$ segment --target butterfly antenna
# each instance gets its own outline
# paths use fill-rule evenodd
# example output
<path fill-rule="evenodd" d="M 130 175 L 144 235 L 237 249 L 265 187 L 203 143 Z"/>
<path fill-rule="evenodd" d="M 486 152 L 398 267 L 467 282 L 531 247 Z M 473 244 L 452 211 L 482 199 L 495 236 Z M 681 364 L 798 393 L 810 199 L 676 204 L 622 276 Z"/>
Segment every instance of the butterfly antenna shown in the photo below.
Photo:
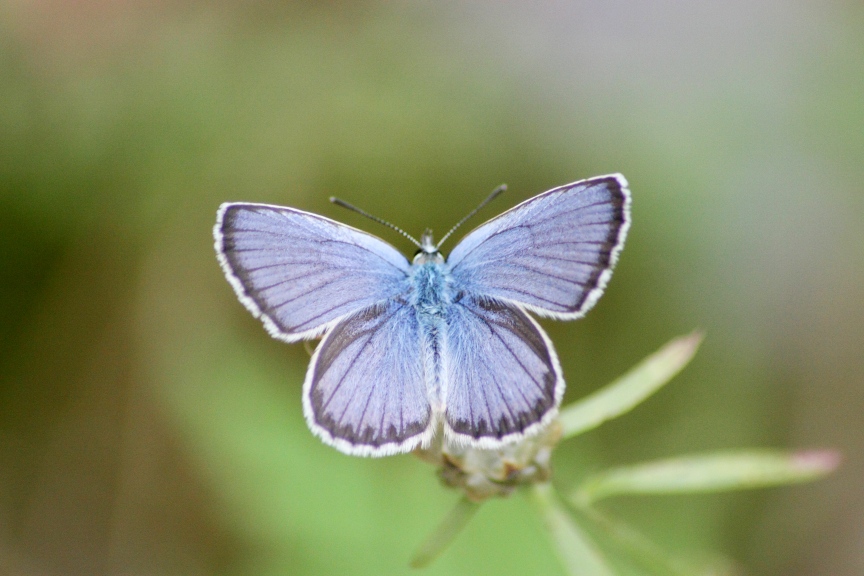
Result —
<path fill-rule="evenodd" d="M 422 249 L 422 246 L 420 242 L 403 230 L 387 221 L 373 215 L 336 197 L 330 197 L 330 202 L 358 213 L 378 223 L 388 227 L 400 233 L 418 247 Z"/>
<path fill-rule="evenodd" d="M 464 217 L 445 234 L 436 246 L 436 249 L 440 247 L 448 237 L 454 233 L 460 226 L 473 216 L 486 205 L 507 189 L 506 184 L 502 184 L 494 189 L 482 202 L 467 215 Z"/>

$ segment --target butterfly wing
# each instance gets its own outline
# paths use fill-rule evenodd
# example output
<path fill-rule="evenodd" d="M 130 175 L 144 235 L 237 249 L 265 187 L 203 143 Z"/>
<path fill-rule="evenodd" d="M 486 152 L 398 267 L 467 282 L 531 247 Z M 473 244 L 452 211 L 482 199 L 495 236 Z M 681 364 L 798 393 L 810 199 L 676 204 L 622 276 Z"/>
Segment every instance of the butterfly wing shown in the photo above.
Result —
<path fill-rule="evenodd" d="M 271 336 L 290 342 L 318 336 L 340 318 L 405 292 L 409 263 L 396 249 L 376 237 L 323 217 L 291 208 L 249 203 L 226 203 L 220 207 L 214 232 L 217 255 L 227 278 L 234 288 L 240 300 L 256 317 L 260 317 Z"/>
<path fill-rule="evenodd" d="M 455 289 L 466 293 L 514 302 L 539 314 L 560 319 L 575 319 L 585 314 L 602 294 L 624 242 L 630 222 L 629 210 L 630 198 L 626 180 L 620 175 L 610 175 L 581 181 L 556 188 L 528 200 L 475 229 L 456 246 L 448 259 Z"/>
<path fill-rule="evenodd" d="M 548 338 L 536 322 L 517 306 L 496 300 L 467 297 L 451 306 L 447 323 L 445 365 L 445 434 L 482 448 L 494 448 L 538 429 L 554 417 L 564 391 L 564 383 L 557 357 Z"/>
<path fill-rule="evenodd" d="M 321 341 L 311 361 L 304 385 L 304 412 L 311 430 L 327 443 L 348 454 L 366 456 L 382 456 L 409 451 L 422 443 L 428 443 L 433 431 L 430 425 L 431 411 L 425 380 L 423 342 L 415 310 L 397 301 L 389 301 L 363 310 L 337 322 Z"/>

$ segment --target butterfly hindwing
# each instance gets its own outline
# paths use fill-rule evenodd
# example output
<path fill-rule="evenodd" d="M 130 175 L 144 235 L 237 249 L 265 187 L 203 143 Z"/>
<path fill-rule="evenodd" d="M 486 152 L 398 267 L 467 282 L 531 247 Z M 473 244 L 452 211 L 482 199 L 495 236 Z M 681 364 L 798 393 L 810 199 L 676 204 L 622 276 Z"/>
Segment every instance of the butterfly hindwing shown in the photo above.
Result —
<path fill-rule="evenodd" d="M 270 334 L 282 340 L 291 341 L 318 336 L 337 319 L 405 292 L 409 263 L 395 248 L 374 236 L 317 215 L 290 208 L 250 203 L 227 203 L 220 207 L 214 232 L 219 259 L 225 273 L 244 305 L 257 317 L 261 317 Z"/>
<path fill-rule="evenodd" d="M 596 302 L 606 285 L 629 228 L 629 210 L 630 198 L 626 180 L 620 175 L 611 175 L 581 181 L 553 189 L 528 200 L 482 225 L 470 233 L 454 248 L 448 260 L 455 286 L 467 294 L 516 302 L 537 313 L 561 319 L 578 319 Z"/>
<path fill-rule="evenodd" d="M 430 425 L 431 409 L 427 394 L 424 366 L 425 358 L 419 324 L 414 309 L 395 300 L 367 308 L 337 322 L 321 341 L 311 361 L 304 385 L 304 411 L 310 428 L 326 442 L 349 454 L 379 456 L 409 451 L 429 438 L 432 433 Z"/>
<path fill-rule="evenodd" d="M 451 306 L 447 323 L 444 363 L 445 385 L 445 433 L 459 440 L 482 447 L 492 448 L 538 429 L 554 416 L 564 390 L 564 383 L 556 355 L 548 338 L 536 322 L 517 306 L 489 299 L 464 298 Z"/>

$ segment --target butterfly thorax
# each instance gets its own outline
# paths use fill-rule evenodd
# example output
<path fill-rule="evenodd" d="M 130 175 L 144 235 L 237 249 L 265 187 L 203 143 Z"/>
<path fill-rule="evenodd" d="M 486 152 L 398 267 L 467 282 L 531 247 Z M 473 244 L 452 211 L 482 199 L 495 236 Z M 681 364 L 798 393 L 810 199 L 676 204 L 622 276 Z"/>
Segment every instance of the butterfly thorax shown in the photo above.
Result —
<path fill-rule="evenodd" d="M 411 268 L 410 279 L 412 291 L 411 302 L 417 311 L 420 323 L 435 323 L 443 317 L 444 308 L 452 301 L 449 292 L 444 258 L 439 252 L 430 229 L 426 229 L 421 236 L 419 249 L 414 258 Z"/>
<path fill-rule="evenodd" d="M 435 321 L 443 317 L 444 310 L 452 301 L 444 260 L 438 253 L 431 255 L 421 253 L 423 262 L 418 264 L 416 258 L 410 274 L 411 291 L 410 302 L 416 308 L 420 322 Z"/>

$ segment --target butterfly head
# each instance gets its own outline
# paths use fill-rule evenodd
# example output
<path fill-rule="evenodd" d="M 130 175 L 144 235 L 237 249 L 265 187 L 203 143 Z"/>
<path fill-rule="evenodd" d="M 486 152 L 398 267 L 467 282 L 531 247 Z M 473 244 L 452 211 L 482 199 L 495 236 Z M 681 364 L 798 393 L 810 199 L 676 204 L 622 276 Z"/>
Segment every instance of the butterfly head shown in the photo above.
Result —
<path fill-rule="evenodd" d="M 418 250 L 415 254 L 413 262 L 415 264 L 435 263 L 439 264 L 444 262 L 444 258 L 440 253 L 437 246 L 434 241 L 431 229 L 426 229 L 421 236 Z"/>

